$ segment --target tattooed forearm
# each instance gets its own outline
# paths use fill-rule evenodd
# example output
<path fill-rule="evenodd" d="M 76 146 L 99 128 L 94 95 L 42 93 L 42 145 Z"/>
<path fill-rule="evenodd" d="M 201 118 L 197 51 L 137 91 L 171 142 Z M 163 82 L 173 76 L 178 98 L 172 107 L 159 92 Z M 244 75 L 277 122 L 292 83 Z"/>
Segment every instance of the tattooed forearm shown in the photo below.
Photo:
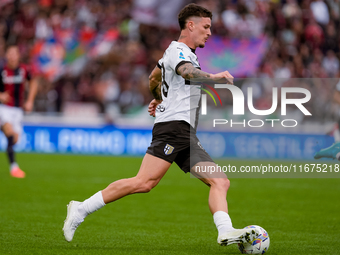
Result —
<path fill-rule="evenodd" d="M 151 91 L 153 95 L 156 100 L 162 100 L 161 89 L 161 84 L 163 83 L 159 83 L 156 87 L 154 87 Z"/>
<path fill-rule="evenodd" d="M 149 77 L 149 88 L 151 92 L 156 100 L 162 100 L 161 92 L 162 76 L 161 69 L 156 66 L 151 73 Z"/>
<path fill-rule="evenodd" d="M 200 70 L 200 69 L 195 68 L 191 63 L 186 63 L 179 67 L 177 71 L 183 78 L 187 80 L 200 81 L 204 82 L 205 81 L 211 81 L 211 76 L 210 74 Z"/>

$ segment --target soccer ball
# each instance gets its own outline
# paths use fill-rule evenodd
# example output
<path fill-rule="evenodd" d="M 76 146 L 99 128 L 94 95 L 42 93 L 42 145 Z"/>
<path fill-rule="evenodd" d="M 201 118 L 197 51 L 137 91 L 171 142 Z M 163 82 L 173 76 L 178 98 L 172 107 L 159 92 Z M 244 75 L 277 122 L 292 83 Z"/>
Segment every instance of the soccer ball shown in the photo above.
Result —
<path fill-rule="evenodd" d="M 270 239 L 268 234 L 266 230 L 259 226 L 255 225 L 251 225 L 244 228 L 249 228 L 256 229 L 259 234 L 252 242 L 253 243 L 248 243 L 238 244 L 239 248 L 242 254 L 263 254 L 268 250 L 270 243 Z"/>

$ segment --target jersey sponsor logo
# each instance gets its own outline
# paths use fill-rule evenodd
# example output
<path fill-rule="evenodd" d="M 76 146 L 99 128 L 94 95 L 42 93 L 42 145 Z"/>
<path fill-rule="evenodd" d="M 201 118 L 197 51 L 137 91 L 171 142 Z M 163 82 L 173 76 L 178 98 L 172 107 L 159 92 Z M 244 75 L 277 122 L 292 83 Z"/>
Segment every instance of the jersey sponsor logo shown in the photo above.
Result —
<path fill-rule="evenodd" d="M 156 109 L 157 110 L 161 112 L 164 112 L 165 111 L 165 107 L 162 105 L 158 105 Z"/>
<path fill-rule="evenodd" d="M 6 70 L 3 71 L 2 74 L 3 83 L 6 84 L 13 84 L 22 83 L 24 80 L 24 76 L 25 72 L 21 67 L 19 70 L 19 75 L 13 76 L 8 76 L 8 74 Z"/>
<path fill-rule="evenodd" d="M 178 47 L 176 48 L 183 51 L 183 48 Z"/>
<path fill-rule="evenodd" d="M 185 58 L 182 52 L 180 52 L 179 57 L 181 59 L 185 59 Z"/>
<path fill-rule="evenodd" d="M 173 150 L 174 152 L 174 147 L 168 144 L 166 144 L 165 148 L 164 146 L 164 151 L 165 155 L 169 155 L 172 154 Z"/>

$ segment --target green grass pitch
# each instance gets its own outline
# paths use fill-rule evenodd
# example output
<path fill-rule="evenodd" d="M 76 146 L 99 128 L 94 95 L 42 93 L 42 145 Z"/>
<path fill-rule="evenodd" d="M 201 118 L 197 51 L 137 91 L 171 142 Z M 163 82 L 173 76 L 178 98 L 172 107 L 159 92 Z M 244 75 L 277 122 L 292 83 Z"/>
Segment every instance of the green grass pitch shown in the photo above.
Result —
<path fill-rule="evenodd" d="M 217 232 L 207 205 L 209 189 L 200 181 L 182 173 L 177 166 L 173 165 L 158 186 L 148 194 L 140 194 L 129 196 L 106 206 L 88 217 L 78 229 L 72 242 L 67 244 L 62 235 L 62 228 L 66 213 L 66 204 L 71 200 L 83 200 L 117 179 L 135 176 L 139 168 L 142 158 L 90 156 L 52 155 L 30 154 L 18 154 L 18 161 L 27 174 L 26 179 L 14 179 L 9 176 L 5 153 L 0 153 L 0 254 L 188 254 L 240 254 L 236 245 L 221 247 L 216 244 Z M 271 242 L 268 254 L 340 254 L 339 228 L 340 218 L 340 179 L 240 179 L 231 179 L 231 187 L 228 194 L 229 211 L 235 227 L 240 228 L 253 224 L 263 226 L 270 234 Z M 230 160 L 230 164 L 239 165 L 242 161 Z M 260 160 L 252 163 L 259 164 Z"/>

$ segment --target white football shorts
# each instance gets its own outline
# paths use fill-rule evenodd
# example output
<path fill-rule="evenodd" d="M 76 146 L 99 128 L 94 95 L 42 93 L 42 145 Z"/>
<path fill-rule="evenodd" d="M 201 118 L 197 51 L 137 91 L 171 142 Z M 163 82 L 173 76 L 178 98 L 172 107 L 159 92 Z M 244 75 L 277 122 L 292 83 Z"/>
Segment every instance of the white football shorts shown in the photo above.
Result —
<path fill-rule="evenodd" d="M 20 136 L 21 135 L 23 130 L 22 125 L 23 116 L 23 112 L 22 108 L 9 106 L 1 104 L 0 105 L 0 126 L 2 126 L 7 123 L 9 123 L 11 124 L 14 131 L 15 132 Z"/>

